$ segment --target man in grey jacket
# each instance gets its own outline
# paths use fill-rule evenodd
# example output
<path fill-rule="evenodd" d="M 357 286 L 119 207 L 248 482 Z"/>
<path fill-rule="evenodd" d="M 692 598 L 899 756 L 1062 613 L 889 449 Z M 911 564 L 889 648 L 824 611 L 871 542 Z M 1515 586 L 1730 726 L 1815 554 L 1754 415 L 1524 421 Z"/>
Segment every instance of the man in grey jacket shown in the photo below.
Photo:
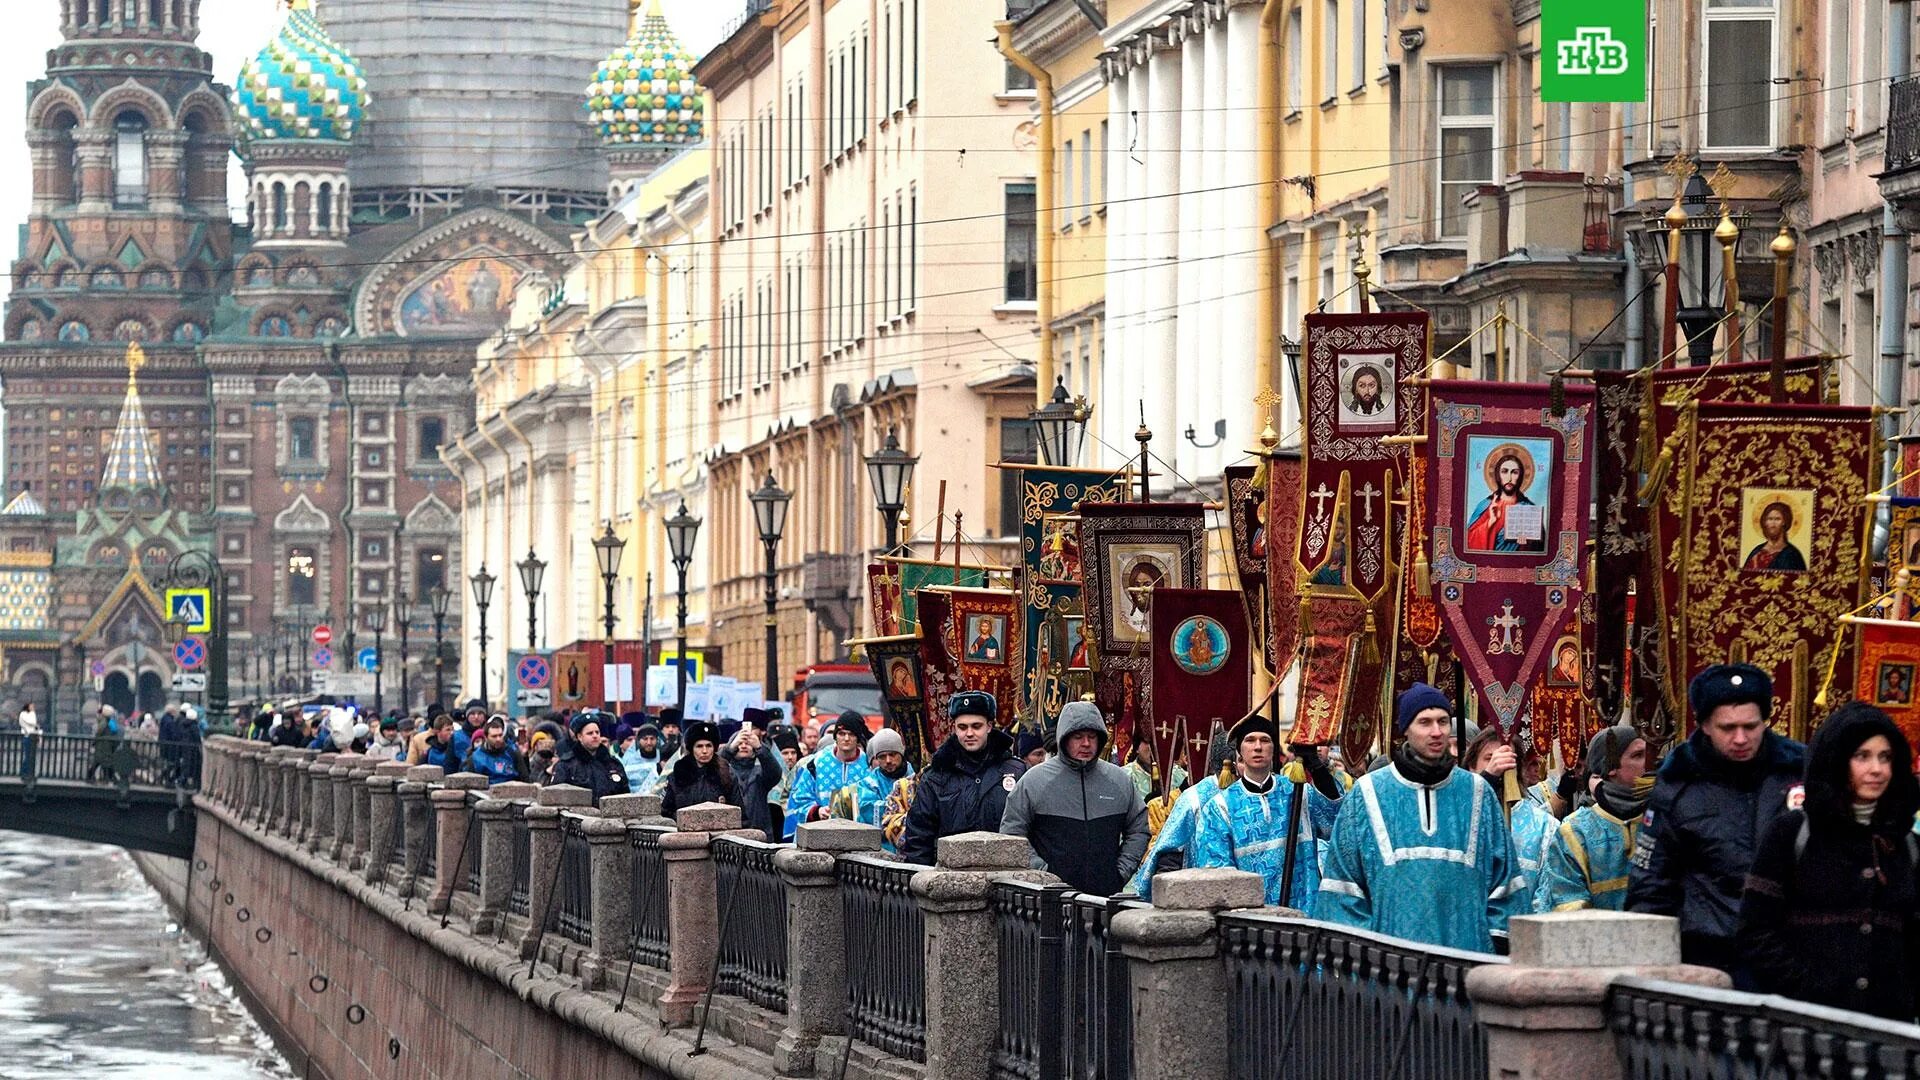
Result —
<path fill-rule="evenodd" d="M 1037 864 L 1081 892 L 1104 896 L 1117 894 L 1139 866 L 1150 837 L 1144 801 L 1123 769 L 1099 759 L 1109 734 L 1099 708 L 1090 702 L 1071 702 L 1062 709 L 1057 728 L 1058 755 L 1022 775 L 1008 798 L 1000 832 L 1027 837 L 1034 848 Z"/>

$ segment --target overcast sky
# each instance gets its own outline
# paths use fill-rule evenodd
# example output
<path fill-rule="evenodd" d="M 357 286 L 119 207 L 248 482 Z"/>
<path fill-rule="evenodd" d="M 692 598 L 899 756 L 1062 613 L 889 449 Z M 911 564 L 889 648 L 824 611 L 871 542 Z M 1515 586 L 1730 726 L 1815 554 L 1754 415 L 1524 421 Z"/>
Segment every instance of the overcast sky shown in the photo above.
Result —
<path fill-rule="evenodd" d="M 0 237 L 0 254 L 9 265 L 18 253 L 18 227 L 24 223 L 31 201 L 30 158 L 24 135 L 26 82 L 44 75 L 47 51 L 60 42 L 58 0 L 0 0 L 6 10 L 6 33 L 0 36 L 0 73 L 15 81 L 10 89 L 0 86 L 0 100 L 13 102 L 0 110 L 0 219 L 8 228 Z M 281 15 L 277 0 L 203 0 L 201 47 L 211 52 L 216 80 L 230 86 L 245 59 L 260 48 L 277 28 Z M 746 6 L 746 0 L 664 0 L 664 12 L 684 44 L 698 55 L 714 43 L 722 29 Z M 237 181 L 229 187 L 236 192 L 243 189 Z M 325 4 L 318 9 L 324 22 Z M 620 43 L 608 42 L 608 52 Z M 371 87 L 377 102 L 379 87 Z M 588 72 L 582 71 L 583 90 Z"/>

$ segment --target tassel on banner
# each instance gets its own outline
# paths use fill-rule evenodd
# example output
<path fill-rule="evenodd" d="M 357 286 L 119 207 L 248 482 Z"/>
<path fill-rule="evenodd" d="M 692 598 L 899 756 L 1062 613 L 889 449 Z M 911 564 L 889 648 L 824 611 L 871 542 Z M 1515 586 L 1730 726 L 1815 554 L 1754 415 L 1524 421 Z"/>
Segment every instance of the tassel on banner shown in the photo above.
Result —
<path fill-rule="evenodd" d="M 1557 372 L 1550 377 L 1549 384 L 1549 408 L 1553 416 L 1557 419 L 1566 417 L 1567 409 L 1564 376 Z"/>
<path fill-rule="evenodd" d="M 1361 662 L 1371 669 L 1377 669 L 1382 663 L 1376 620 L 1373 612 L 1370 608 L 1366 615 L 1364 626 L 1365 641 Z"/>

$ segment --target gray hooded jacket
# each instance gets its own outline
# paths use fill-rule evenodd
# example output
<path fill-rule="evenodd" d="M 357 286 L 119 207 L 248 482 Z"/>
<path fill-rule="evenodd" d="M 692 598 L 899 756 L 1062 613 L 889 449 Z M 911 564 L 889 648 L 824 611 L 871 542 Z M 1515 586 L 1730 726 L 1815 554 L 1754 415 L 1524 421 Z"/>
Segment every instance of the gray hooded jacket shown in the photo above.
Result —
<path fill-rule="evenodd" d="M 1088 702 L 1071 702 L 1063 708 L 1056 730 L 1061 753 L 1025 773 L 1008 798 L 1000 832 L 1028 837 L 1040 864 L 1079 891 L 1108 897 L 1121 891 L 1140 863 L 1150 838 L 1145 805 L 1124 769 L 1097 758 L 1087 763 L 1075 762 L 1064 752 L 1068 736 L 1081 730 L 1094 732 L 1105 750 L 1108 732 L 1098 707 Z"/>

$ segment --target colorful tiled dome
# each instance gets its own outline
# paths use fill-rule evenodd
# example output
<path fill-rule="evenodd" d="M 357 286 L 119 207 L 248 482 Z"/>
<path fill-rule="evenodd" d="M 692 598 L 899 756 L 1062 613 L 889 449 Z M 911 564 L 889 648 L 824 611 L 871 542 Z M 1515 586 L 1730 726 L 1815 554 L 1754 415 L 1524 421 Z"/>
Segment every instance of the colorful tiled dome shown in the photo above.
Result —
<path fill-rule="evenodd" d="M 330 140 L 344 142 L 352 139 L 368 102 L 366 82 L 356 61 L 329 37 L 313 13 L 311 0 L 293 0 L 279 34 L 242 68 L 233 94 L 240 145 L 263 140 Z"/>
<path fill-rule="evenodd" d="M 636 24 L 632 35 L 622 48 L 601 63 L 588 89 L 587 112 L 605 146 L 673 147 L 703 140 L 704 92 L 695 82 L 692 70 L 698 60 L 681 46 L 655 2 Z"/>

